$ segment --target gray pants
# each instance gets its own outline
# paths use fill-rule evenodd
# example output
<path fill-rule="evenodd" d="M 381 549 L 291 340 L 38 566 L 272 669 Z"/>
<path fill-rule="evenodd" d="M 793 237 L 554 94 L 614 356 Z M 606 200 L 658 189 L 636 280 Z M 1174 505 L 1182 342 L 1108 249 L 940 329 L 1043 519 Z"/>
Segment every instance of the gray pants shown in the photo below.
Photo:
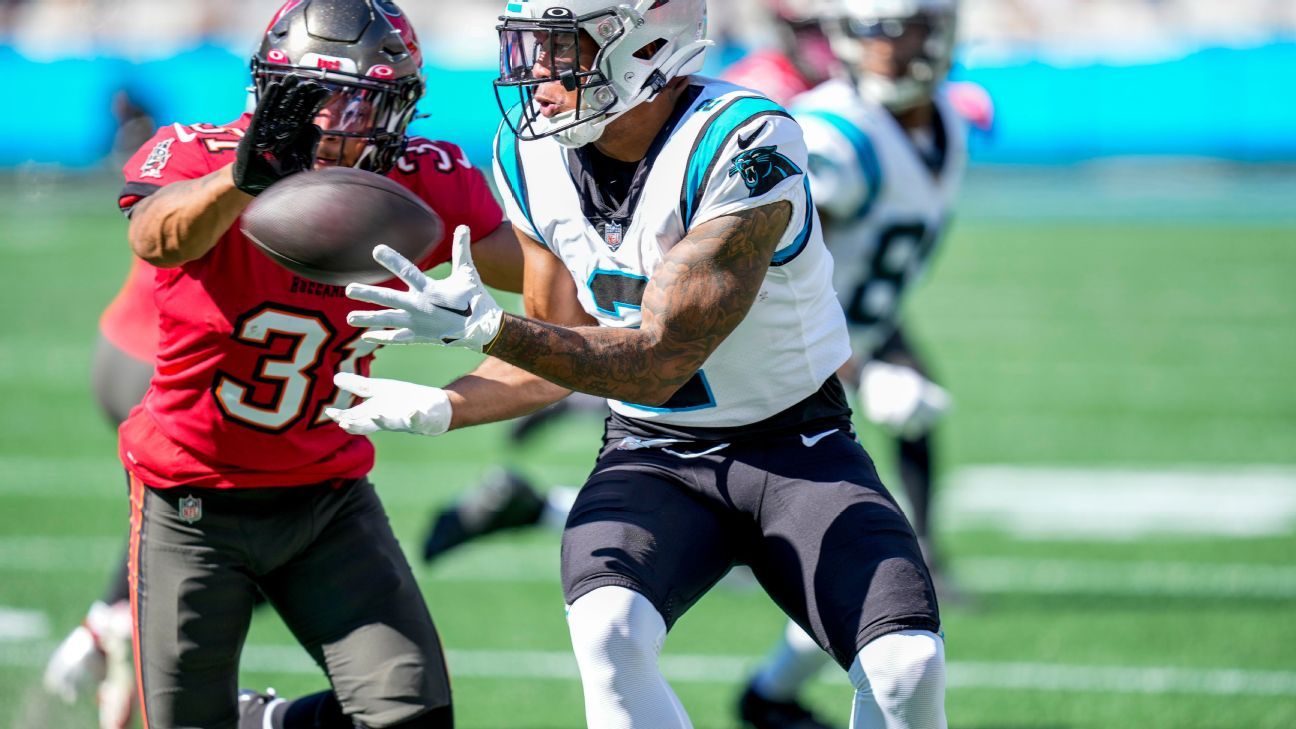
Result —
<path fill-rule="evenodd" d="M 124 421 L 133 407 L 141 401 L 148 388 L 154 370 L 153 363 L 139 360 L 119 348 L 101 334 L 97 338 L 91 371 L 92 389 L 102 412 L 115 428 Z"/>
<path fill-rule="evenodd" d="M 391 726 L 452 702 L 440 641 L 409 566 L 393 534 L 380 501 L 369 481 L 287 488 L 235 490 L 149 488 L 132 477 L 130 570 L 136 625 L 136 658 L 146 729 L 233 729 L 237 724 L 237 671 L 257 589 L 263 591 L 298 640 L 329 677 L 342 708 L 353 720 L 367 727 Z"/>

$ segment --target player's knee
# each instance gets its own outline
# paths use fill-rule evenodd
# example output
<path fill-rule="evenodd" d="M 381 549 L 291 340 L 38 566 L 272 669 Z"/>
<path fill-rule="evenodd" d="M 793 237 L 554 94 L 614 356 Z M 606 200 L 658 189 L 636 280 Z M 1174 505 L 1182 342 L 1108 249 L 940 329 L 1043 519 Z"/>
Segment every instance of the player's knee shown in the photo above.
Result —
<path fill-rule="evenodd" d="M 568 610 L 568 622 L 574 651 L 584 680 L 614 684 L 646 672 L 655 672 L 658 657 L 666 632 L 664 620 L 649 600 L 637 592 L 619 586 L 609 586 L 596 589 L 577 599 Z"/>
<path fill-rule="evenodd" d="M 860 650 L 849 672 L 852 683 L 858 692 L 869 694 L 883 714 L 900 726 L 913 729 L 935 729 L 944 727 L 945 658 L 943 640 L 931 631 L 911 630 L 886 635 L 871 642 Z"/>

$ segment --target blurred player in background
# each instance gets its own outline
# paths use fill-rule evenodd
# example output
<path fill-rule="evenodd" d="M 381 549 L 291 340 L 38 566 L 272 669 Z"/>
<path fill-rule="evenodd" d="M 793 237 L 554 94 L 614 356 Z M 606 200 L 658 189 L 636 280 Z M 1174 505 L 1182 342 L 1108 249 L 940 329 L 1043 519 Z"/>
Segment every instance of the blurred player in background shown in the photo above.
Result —
<path fill-rule="evenodd" d="M 788 107 L 796 96 L 809 90 L 830 78 L 839 63 L 819 22 L 819 0 L 766 0 L 765 4 L 773 21 L 779 43 L 777 47 L 753 51 L 724 72 L 725 80 L 760 91 L 779 104 Z"/>
<path fill-rule="evenodd" d="M 353 398 L 330 384 L 335 371 L 366 372 L 375 349 L 344 321 L 349 308 L 339 289 L 303 280 L 270 262 L 239 233 L 237 218 L 256 193 L 294 172 L 334 165 L 358 167 L 386 174 L 424 199 L 452 228 L 468 225 L 482 250 L 484 278 L 507 289 L 519 289 L 521 254 L 484 179 L 454 145 L 404 136 L 424 87 L 419 42 L 398 7 L 382 0 L 292 0 L 277 13 L 253 62 L 257 110 L 225 125 L 173 125 L 158 132 L 127 164 L 120 206 L 130 218 L 129 240 L 136 255 L 157 268 L 148 286 L 158 310 L 157 372 L 146 395 L 120 428 L 120 450 L 130 478 L 132 525 L 129 562 L 137 676 L 145 726 L 260 727 L 450 727 L 450 690 L 438 637 L 367 474 L 374 456 L 369 441 L 323 426 L 323 408 L 345 406 Z M 334 690 L 291 702 L 236 690 L 238 658 L 257 595 L 264 594 L 330 678 Z M 448 235 L 421 265 L 434 266 L 448 258 Z"/>
<path fill-rule="evenodd" d="M 796 98 L 792 111 L 806 133 L 812 190 L 834 261 L 834 284 L 847 315 L 855 358 L 844 374 L 857 384 L 860 405 L 868 418 L 896 438 L 898 471 L 910 504 L 910 515 L 934 575 L 939 575 L 930 540 L 930 501 L 933 479 L 932 428 L 949 406 L 949 395 L 929 378 L 926 367 L 902 332 L 900 313 L 904 295 L 925 268 L 949 220 L 967 162 L 963 121 L 942 89 L 951 62 L 956 22 L 956 0 L 821 0 L 813 4 L 818 24 L 845 73 Z M 741 718 L 755 729 L 821 726 L 797 700 L 801 689 L 827 662 L 815 642 L 791 622 L 782 641 L 754 676 L 740 702 Z"/>
<path fill-rule="evenodd" d="M 100 729 L 116 729 L 129 723 L 134 706 L 135 684 L 132 660 L 127 551 L 124 547 L 118 569 L 114 572 L 101 598 L 91 605 L 82 622 L 57 647 L 48 662 L 42 681 L 47 691 L 71 704 L 92 691 L 98 705 Z M 125 282 L 99 319 L 99 330 L 91 366 L 91 388 L 101 413 L 116 429 L 141 400 L 152 377 L 158 337 L 158 317 L 152 294 L 155 269 L 134 255 Z M 152 136 L 156 127 L 152 118 L 124 89 L 115 94 L 111 105 L 119 126 L 113 142 L 113 158 L 120 166 Z"/>
<path fill-rule="evenodd" d="M 102 597 L 91 605 L 82 623 L 59 644 L 48 662 L 43 679 L 47 690 L 70 704 L 92 690 L 98 704 L 100 729 L 120 729 L 129 724 L 134 703 L 135 687 L 131 642 L 132 627 L 126 553 L 122 555 L 119 569 L 115 571 Z M 158 335 L 158 313 L 152 297 L 155 268 L 135 257 L 124 285 L 101 316 L 92 365 L 92 388 L 101 412 L 117 428 L 144 396 L 153 374 Z"/>

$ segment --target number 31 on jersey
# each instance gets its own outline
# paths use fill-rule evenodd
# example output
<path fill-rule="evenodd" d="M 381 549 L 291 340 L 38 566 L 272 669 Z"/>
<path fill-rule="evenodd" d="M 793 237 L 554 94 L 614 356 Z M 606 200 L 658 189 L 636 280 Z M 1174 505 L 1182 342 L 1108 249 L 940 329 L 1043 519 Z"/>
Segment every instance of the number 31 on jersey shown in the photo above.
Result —
<path fill-rule="evenodd" d="M 332 423 L 323 413 L 325 408 L 347 409 L 354 404 L 355 396 L 335 388 L 330 389 L 331 396 L 312 405 L 310 399 L 320 377 L 332 379 L 333 371 L 321 372 L 326 352 L 334 350 L 342 357 L 336 371 L 358 374 L 363 361 L 372 357 L 378 346 L 360 339 L 361 332 L 356 332 L 342 342 L 322 314 L 275 304 L 266 304 L 240 318 L 235 325 L 234 338 L 252 347 L 269 350 L 278 339 L 287 338 L 291 343 L 285 354 L 268 353 L 259 358 L 254 372 L 246 380 L 226 371 L 218 371 L 212 390 L 218 406 L 227 417 L 251 428 L 273 433 L 285 432 L 309 415 L 311 426 Z"/>

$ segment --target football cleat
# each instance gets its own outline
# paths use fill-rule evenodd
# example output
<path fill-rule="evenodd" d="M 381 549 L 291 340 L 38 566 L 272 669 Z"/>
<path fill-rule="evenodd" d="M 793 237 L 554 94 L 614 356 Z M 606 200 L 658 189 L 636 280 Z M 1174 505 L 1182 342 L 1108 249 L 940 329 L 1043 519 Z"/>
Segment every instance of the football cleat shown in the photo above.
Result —
<path fill-rule="evenodd" d="M 832 726 L 816 719 L 810 711 L 796 701 L 786 702 L 772 701 L 761 696 L 749 685 L 740 699 L 738 710 L 742 726 L 752 729 L 837 729 Z"/>
<path fill-rule="evenodd" d="M 533 525 L 539 522 L 543 514 L 545 502 L 526 479 L 508 470 L 499 470 L 492 473 L 477 487 L 463 496 L 458 504 L 436 514 L 424 542 L 423 557 L 425 562 L 430 562 L 446 552 L 473 539 L 506 529 Z"/>
<path fill-rule="evenodd" d="M 269 688 L 263 693 L 248 689 L 240 689 L 238 695 L 238 712 L 240 729 L 260 729 L 273 726 L 273 715 L 278 706 L 285 706 L 287 702 L 278 696 L 273 688 Z"/>

